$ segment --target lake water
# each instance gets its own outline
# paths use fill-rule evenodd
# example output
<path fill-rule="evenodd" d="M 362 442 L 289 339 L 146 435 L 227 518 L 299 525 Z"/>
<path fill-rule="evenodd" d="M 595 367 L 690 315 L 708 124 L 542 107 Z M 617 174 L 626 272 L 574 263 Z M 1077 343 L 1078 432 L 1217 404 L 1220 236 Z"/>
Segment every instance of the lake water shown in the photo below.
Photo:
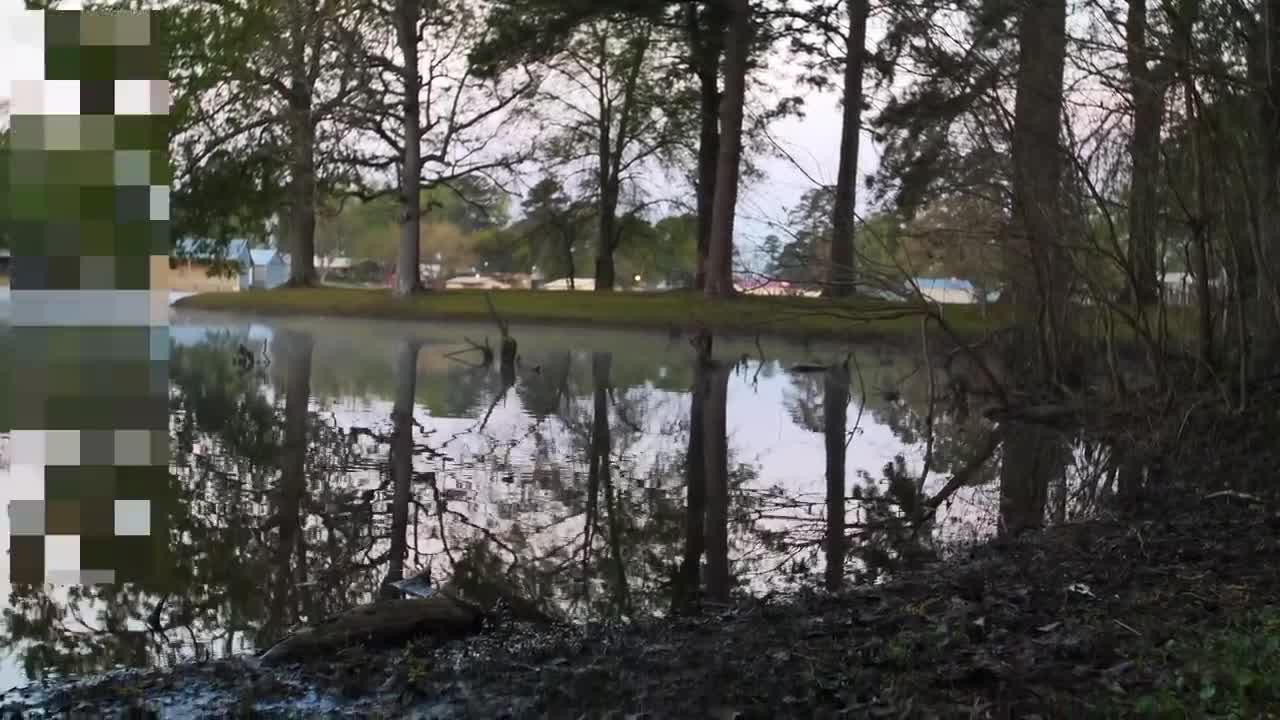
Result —
<path fill-rule="evenodd" d="M 89 673 L 120 665 L 163 665 L 195 657 L 258 650 L 298 626 L 373 599 L 385 582 L 425 572 L 432 585 L 494 579 L 565 617 L 584 620 L 666 613 L 692 600 L 724 601 L 736 594 L 878 580 L 904 560 L 930 556 L 938 548 L 988 537 L 1019 512 L 1059 521 L 1090 512 L 1106 489 L 1099 449 L 1064 442 L 1059 473 L 1028 493 L 1000 476 L 1000 451 L 939 509 L 930 530 L 915 537 L 900 529 L 929 455 L 923 495 L 928 498 L 973 457 L 989 428 L 961 405 L 936 399 L 930 424 L 930 386 L 941 394 L 947 382 L 918 352 L 889 347 L 806 345 L 714 339 L 712 366 L 700 366 L 688 338 L 641 333 L 512 327 L 520 351 L 516 366 L 484 365 L 475 344 L 499 343 L 493 326 L 404 324 L 335 319 L 252 320 L 175 310 L 171 332 L 171 442 L 173 507 L 167 548 L 174 570 L 157 586 L 9 587 L 0 598 L 0 690 L 53 673 Z M 798 364 L 827 365 L 849 359 L 850 372 L 788 372 Z M 0 559 L 0 578 L 9 579 L 7 551 Z M 6 513 L 0 542 L 9 543 Z"/>

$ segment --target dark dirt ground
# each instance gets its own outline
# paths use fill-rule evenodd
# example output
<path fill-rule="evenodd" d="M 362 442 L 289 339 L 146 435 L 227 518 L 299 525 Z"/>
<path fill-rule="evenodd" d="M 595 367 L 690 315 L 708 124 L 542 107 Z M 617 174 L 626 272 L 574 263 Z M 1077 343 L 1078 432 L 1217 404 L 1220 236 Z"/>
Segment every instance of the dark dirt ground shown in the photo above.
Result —
<path fill-rule="evenodd" d="M 0 698 L 0 716 L 17 717 L 35 707 L 45 716 L 208 717 L 713 718 L 1054 718 L 1161 717 L 1280 718 L 1280 515 L 1263 486 L 1277 483 L 1273 403 L 1262 418 L 1176 416 L 1180 446 L 1132 513 L 997 540 L 872 587 L 743 601 L 691 615 L 615 626 L 545 627 L 506 622 L 468 640 L 376 651 L 357 648 L 304 665 L 268 670 L 242 659 L 188 666 L 170 672 L 125 673 L 74 686 Z M 1221 484 L 1245 488 L 1255 498 L 1205 497 Z"/>

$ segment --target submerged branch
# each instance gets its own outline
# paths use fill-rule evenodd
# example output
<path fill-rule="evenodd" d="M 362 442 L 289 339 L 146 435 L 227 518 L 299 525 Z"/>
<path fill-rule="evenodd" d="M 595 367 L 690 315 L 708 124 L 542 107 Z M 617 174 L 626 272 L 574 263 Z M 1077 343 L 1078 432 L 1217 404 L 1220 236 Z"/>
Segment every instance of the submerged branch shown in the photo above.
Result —
<path fill-rule="evenodd" d="M 977 454 L 963 467 L 953 475 L 939 492 L 925 502 L 925 508 L 931 511 L 935 511 L 957 491 L 971 480 L 994 454 L 1000 443 L 999 433 L 991 432 Z"/>

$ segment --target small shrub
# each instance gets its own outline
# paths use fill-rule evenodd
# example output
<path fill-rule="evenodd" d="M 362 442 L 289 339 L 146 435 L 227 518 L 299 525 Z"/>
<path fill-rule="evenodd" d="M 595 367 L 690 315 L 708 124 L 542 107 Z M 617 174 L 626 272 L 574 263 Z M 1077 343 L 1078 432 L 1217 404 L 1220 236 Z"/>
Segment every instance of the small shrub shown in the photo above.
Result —
<path fill-rule="evenodd" d="M 1175 667 L 1156 690 L 1137 698 L 1135 709 L 1141 716 L 1159 718 L 1280 718 L 1280 609 L 1266 608 L 1252 613 L 1242 621 L 1190 642 L 1172 643 L 1165 651 L 1165 662 Z"/>

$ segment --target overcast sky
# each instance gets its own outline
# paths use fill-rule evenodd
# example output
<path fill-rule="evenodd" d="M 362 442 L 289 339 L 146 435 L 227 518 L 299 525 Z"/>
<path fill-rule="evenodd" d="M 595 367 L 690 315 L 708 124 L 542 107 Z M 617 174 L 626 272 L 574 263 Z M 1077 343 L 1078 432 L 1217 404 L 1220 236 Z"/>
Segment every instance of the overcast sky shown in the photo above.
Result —
<path fill-rule="evenodd" d="M 762 163 L 766 178 L 741 188 L 738 215 L 738 243 L 745 247 L 752 247 L 770 233 L 769 222 L 781 222 L 788 208 L 794 205 L 805 191 L 814 185 L 810 178 L 833 184 L 837 168 L 840 131 L 840 106 L 835 93 L 809 95 L 805 118 L 784 120 L 773 127 L 772 136 L 804 169 L 795 168 L 791 161 L 783 158 L 770 158 Z M 23 12 L 23 0 L 0 0 L 0 98 L 9 98 L 11 81 L 17 77 L 35 77 L 42 72 L 40 51 L 33 43 L 40 41 L 41 34 L 26 24 L 15 21 L 15 15 Z M 860 160 L 860 175 L 872 172 L 878 166 L 879 152 L 864 132 Z M 784 79 L 779 90 L 782 95 L 797 94 Z M 69 0 L 62 5 L 68 9 L 79 8 L 79 0 Z M 860 192 L 859 209 L 865 208 L 864 192 Z M 7 126 L 7 117 L 0 121 Z"/>

